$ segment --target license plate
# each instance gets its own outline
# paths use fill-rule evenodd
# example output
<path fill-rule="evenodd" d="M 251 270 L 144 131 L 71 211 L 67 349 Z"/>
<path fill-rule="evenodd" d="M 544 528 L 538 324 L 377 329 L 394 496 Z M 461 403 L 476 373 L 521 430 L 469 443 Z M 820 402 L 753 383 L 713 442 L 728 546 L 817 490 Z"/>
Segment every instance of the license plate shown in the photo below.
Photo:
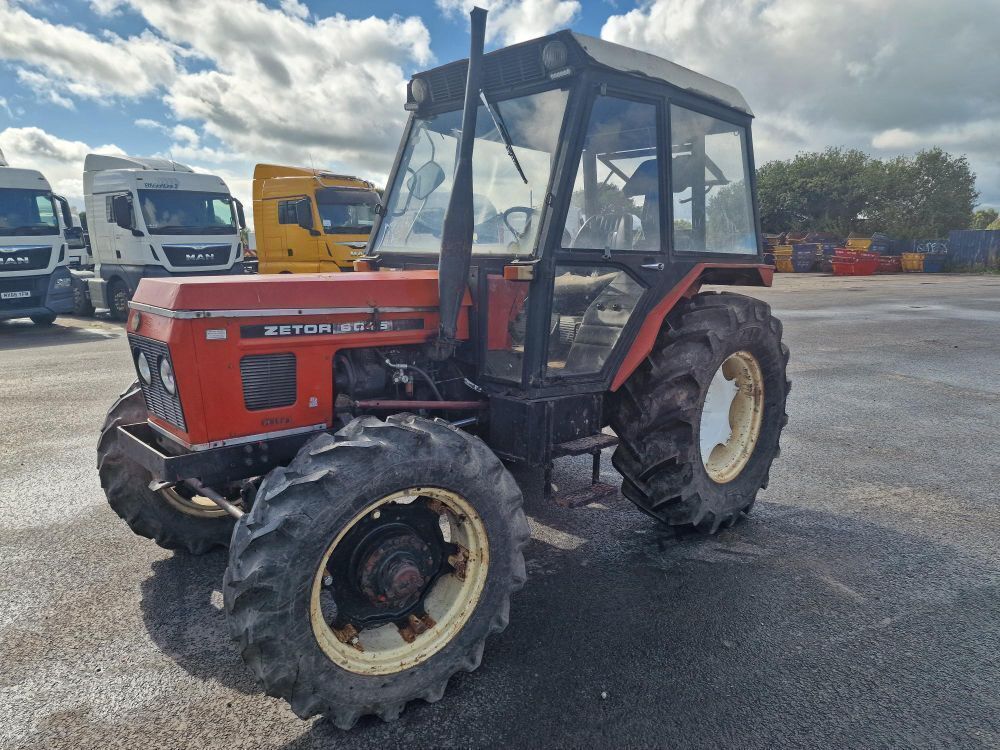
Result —
<path fill-rule="evenodd" d="M 9 292 L 0 292 L 0 299 L 12 299 L 27 298 L 31 296 L 31 291 L 11 291 Z"/>

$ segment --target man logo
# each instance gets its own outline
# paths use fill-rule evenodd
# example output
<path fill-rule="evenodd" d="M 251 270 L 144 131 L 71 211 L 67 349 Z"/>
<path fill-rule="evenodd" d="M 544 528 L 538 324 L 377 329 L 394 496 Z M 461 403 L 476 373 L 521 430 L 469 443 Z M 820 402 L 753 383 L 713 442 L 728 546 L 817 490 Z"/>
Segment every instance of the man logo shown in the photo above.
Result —
<path fill-rule="evenodd" d="M 23 256 L 11 256 L 4 258 L 0 258 L 0 265 L 8 266 L 19 265 L 25 265 L 30 264 L 30 258 Z"/>
<path fill-rule="evenodd" d="M 185 260 L 189 262 L 211 262 L 216 260 L 215 255 L 211 253 L 189 253 L 185 255 Z"/>

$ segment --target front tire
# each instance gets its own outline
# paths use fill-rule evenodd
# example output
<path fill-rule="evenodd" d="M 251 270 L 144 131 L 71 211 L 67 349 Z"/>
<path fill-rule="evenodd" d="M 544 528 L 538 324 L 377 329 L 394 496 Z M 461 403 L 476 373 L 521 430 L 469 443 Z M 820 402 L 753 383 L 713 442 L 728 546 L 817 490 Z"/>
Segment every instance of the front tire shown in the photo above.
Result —
<path fill-rule="evenodd" d="M 487 636 L 507 627 L 510 595 L 521 588 L 526 578 L 522 549 L 529 536 L 520 490 L 502 463 L 480 440 L 444 422 L 402 414 L 383 421 L 373 417 L 358 418 L 334 435 L 324 434 L 309 441 L 287 468 L 277 468 L 265 478 L 251 511 L 236 526 L 223 588 L 230 631 L 240 644 L 242 655 L 269 695 L 285 698 L 302 719 L 323 713 L 340 728 L 349 729 L 362 715 L 375 714 L 387 721 L 396 718 L 410 699 L 439 700 L 454 672 L 477 669 Z"/>
<path fill-rule="evenodd" d="M 57 316 L 54 314 L 44 314 L 40 315 L 35 315 L 30 317 L 30 318 L 34 325 L 41 327 L 50 327 L 55 321 Z"/>
<path fill-rule="evenodd" d="M 765 302 L 732 293 L 702 293 L 672 311 L 649 356 L 617 392 L 609 395 L 611 425 L 621 440 L 612 461 L 623 477 L 622 493 L 648 514 L 671 525 L 690 525 L 713 534 L 723 523 L 730 526 L 752 507 L 758 490 L 767 486 L 770 466 L 778 455 L 780 432 L 787 422 L 785 402 L 791 384 L 785 376 L 789 350 L 781 341 L 782 327 Z"/>
<path fill-rule="evenodd" d="M 153 477 L 145 469 L 127 458 L 119 446 L 117 426 L 145 421 L 148 414 L 141 390 L 137 382 L 122 394 L 109 411 L 103 425 L 97 449 L 100 480 L 110 506 L 137 535 L 150 539 L 166 549 L 184 550 L 193 554 L 202 554 L 216 547 L 227 547 L 234 524 L 232 517 L 210 502 L 174 488 L 153 492 L 148 486 Z"/>
<path fill-rule="evenodd" d="M 129 296 L 128 289 L 123 281 L 116 279 L 109 284 L 108 293 L 108 300 L 110 315 L 113 320 L 121 322 L 126 320 L 128 313 Z"/>

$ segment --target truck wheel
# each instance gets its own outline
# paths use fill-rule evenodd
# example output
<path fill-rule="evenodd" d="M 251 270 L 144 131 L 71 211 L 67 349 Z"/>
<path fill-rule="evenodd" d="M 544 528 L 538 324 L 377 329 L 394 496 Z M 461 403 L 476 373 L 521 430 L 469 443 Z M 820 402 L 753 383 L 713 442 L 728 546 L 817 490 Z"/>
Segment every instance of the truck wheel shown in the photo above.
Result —
<path fill-rule="evenodd" d="M 128 308 L 129 298 L 128 289 L 121 280 L 116 279 L 109 283 L 108 292 L 108 301 L 111 318 L 117 321 L 123 321 L 127 319 L 129 307 Z"/>
<path fill-rule="evenodd" d="M 273 470 L 262 483 L 251 511 L 236 524 L 223 590 L 230 632 L 240 643 L 242 655 L 269 695 L 285 698 L 302 719 L 323 713 L 342 729 L 351 728 L 361 715 L 374 714 L 387 721 L 396 718 L 410 699 L 439 700 L 452 674 L 478 668 L 487 636 L 504 630 L 508 622 L 510 597 L 527 579 L 522 551 L 529 535 L 519 488 L 499 459 L 478 439 L 446 423 L 402 413 L 383 421 L 371 416 L 356 419 L 333 436 L 325 433 L 309 441 L 289 466 Z"/>
<path fill-rule="evenodd" d="M 43 314 L 41 315 L 35 315 L 30 317 L 31 321 L 36 325 L 42 327 L 47 327 L 52 325 L 55 321 L 57 316 L 54 314 Z"/>
<path fill-rule="evenodd" d="M 83 317 L 88 317 L 93 315 L 94 309 L 90 298 L 86 288 L 86 283 L 78 280 L 74 280 L 73 287 L 73 315 Z"/>
<path fill-rule="evenodd" d="M 126 457 L 119 448 L 117 426 L 144 421 L 148 413 L 137 381 L 120 396 L 107 414 L 97 448 L 99 473 L 102 487 L 112 508 L 137 535 L 151 539 L 163 548 L 185 550 L 193 554 L 202 554 L 217 546 L 228 546 L 235 520 L 207 498 L 200 498 L 189 492 L 173 488 L 153 492 L 148 486 L 153 477 L 146 470 Z"/>
<path fill-rule="evenodd" d="M 787 420 L 784 403 L 791 384 L 785 377 L 789 351 L 781 342 L 782 326 L 765 302 L 732 293 L 701 293 L 671 313 L 649 356 L 616 393 L 609 394 L 610 422 L 620 440 L 612 461 L 623 477 L 622 492 L 644 512 L 671 525 L 691 525 L 713 534 L 724 523 L 730 526 L 751 508 L 759 489 L 767 486 L 770 466 L 779 453 L 779 436 Z"/>

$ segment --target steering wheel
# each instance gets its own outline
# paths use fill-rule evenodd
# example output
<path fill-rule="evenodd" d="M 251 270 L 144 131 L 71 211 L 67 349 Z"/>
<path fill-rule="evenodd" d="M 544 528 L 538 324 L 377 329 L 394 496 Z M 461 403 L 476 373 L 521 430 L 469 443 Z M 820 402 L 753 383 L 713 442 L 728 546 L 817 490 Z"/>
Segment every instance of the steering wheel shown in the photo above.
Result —
<path fill-rule="evenodd" d="M 514 206 L 507 209 L 501 214 L 501 218 L 504 224 L 518 242 L 529 233 L 533 216 L 535 212 L 534 208 L 522 206 Z M 510 214 L 521 213 L 525 214 L 525 222 L 523 230 L 519 232 L 511 224 L 509 220 Z"/>

